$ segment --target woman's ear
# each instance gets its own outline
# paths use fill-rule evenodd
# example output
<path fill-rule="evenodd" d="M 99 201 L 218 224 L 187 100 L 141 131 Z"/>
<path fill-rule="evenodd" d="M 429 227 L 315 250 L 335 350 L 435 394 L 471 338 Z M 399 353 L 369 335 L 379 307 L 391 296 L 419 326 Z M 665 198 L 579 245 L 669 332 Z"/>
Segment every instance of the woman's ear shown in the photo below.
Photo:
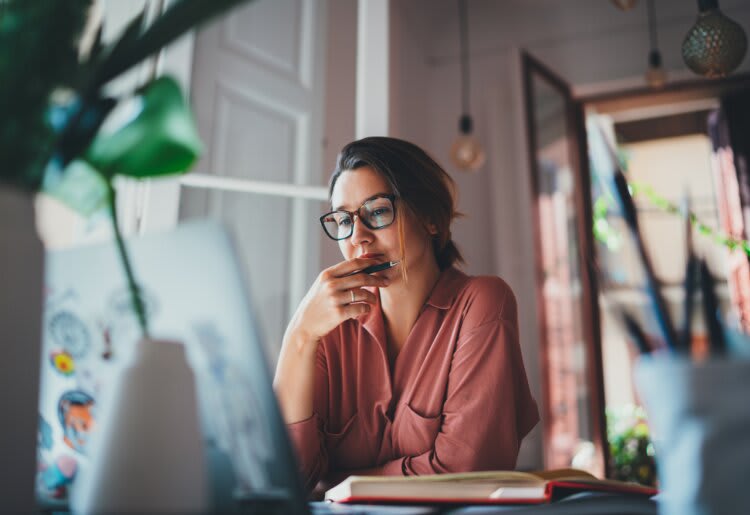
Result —
<path fill-rule="evenodd" d="M 438 233 L 437 228 L 435 224 L 428 223 L 427 226 L 428 233 L 432 236 L 436 236 Z"/>

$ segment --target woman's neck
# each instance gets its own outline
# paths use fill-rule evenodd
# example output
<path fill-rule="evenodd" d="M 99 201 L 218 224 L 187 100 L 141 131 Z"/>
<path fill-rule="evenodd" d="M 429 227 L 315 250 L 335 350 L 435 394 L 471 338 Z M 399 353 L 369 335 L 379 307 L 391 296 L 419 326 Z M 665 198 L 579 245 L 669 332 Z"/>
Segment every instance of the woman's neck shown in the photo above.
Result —
<path fill-rule="evenodd" d="M 380 289 L 380 298 L 387 335 L 398 352 L 405 341 L 413 326 L 423 306 L 438 280 L 441 272 L 435 261 L 431 261 L 425 266 L 408 270 L 408 284 L 401 280 L 388 287 Z"/>

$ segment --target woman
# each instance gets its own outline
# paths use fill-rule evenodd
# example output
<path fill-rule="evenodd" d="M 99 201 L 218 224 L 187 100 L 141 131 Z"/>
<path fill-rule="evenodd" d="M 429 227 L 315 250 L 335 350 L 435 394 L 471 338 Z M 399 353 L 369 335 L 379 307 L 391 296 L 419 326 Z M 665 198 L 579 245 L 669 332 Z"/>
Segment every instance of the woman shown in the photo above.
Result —
<path fill-rule="evenodd" d="M 320 218 L 327 236 L 337 241 L 345 260 L 323 271 L 300 304 L 285 333 L 274 385 L 309 490 L 323 479 L 329 486 L 351 474 L 408 475 L 514 468 L 521 440 L 538 421 L 537 407 L 529 391 L 518 340 L 516 302 L 510 287 L 498 277 L 469 277 L 453 266 L 463 259 L 451 239 L 450 224 L 455 215 L 452 181 L 446 172 L 421 149 L 407 141 L 375 136 L 350 143 L 342 150 L 330 183 L 331 212 Z M 370 265 L 398 261 L 396 266 L 372 274 L 356 273 Z"/>

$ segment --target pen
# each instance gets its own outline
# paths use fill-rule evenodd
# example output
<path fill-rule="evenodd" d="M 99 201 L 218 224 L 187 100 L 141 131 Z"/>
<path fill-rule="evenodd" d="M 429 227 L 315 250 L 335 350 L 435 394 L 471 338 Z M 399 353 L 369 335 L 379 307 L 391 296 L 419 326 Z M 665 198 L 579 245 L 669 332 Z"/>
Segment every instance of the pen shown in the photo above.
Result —
<path fill-rule="evenodd" d="M 655 274 L 639 229 L 635 204 L 629 192 L 626 178 L 618 166 L 613 175 L 615 189 L 618 195 L 623 218 L 630 231 L 636 246 L 647 281 L 647 291 L 651 301 L 656 319 L 663 334 L 665 343 L 670 350 L 676 350 L 679 345 L 669 314 L 667 305 L 660 291 L 660 283 Z"/>
<path fill-rule="evenodd" d="M 618 201 L 622 217 L 628 228 L 637 250 L 646 279 L 646 289 L 652 305 L 655 316 L 667 347 L 671 350 L 677 349 L 679 344 L 674 327 L 670 318 L 666 302 L 660 291 L 660 282 L 656 276 L 639 229 L 636 207 L 632 197 L 615 148 L 606 135 L 601 125 L 597 124 L 598 131 L 594 133 L 600 137 L 593 139 L 600 145 L 605 157 L 606 163 L 602 171 L 612 180 L 613 195 Z"/>
<path fill-rule="evenodd" d="M 641 354 L 649 354 L 652 350 L 647 337 L 635 319 L 627 312 L 623 312 L 622 317 L 628 332 L 633 342 Z"/>
<path fill-rule="evenodd" d="M 350 273 L 345 276 L 348 276 L 363 273 L 370 274 L 388 269 L 399 264 L 401 261 L 390 261 L 381 263 L 369 266 L 363 269 Z"/>
<path fill-rule="evenodd" d="M 691 349 L 692 338 L 691 334 L 692 323 L 693 301 L 694 296 L 697 271 L 699 263 L 693 251 L 690 205 L 689 195 L 686 192 L 683 202 L 683 211 L 685 223 L 686 265 L 684 284 L 683 315 L 683 327 L 680 335 L 678 335 L 681 349 L 684 353 L 689 353 Z"/>
<path fill-rule="evenodd" d="M 716 355 L 724 354 L 726 350 L 726 344 L 724 336 L 724 332 L 719 317 L 719 302 L 714 290 L 714 280 L 705 260 L 702 260 L 700 267 L 700 280 L 701 292 L 703 296 L 703 312 L 709 338 L 709 350 L 711 354 Z"/>

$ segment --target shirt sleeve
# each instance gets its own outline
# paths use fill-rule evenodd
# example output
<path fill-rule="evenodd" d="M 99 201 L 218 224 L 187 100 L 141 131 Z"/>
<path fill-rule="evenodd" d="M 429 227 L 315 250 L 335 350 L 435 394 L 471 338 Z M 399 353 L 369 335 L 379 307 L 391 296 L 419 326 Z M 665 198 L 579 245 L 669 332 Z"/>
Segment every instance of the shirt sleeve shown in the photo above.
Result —
<path fill-rule="evenodd" d="M 307 491 L 312 491 L 318 481 L 326 475 L 328 468 L 328 458 L 323 430 L 326 413 L 321 413 L 327 405 L 325 397 L 327 393 L 327 365 L 324 352 L 322 351 L 323 343 L 318 346 L 316 362 L 314 410 L 312 416 L 304 420 L 287 425 L 287 430 L 297 457 L 299 470 Z"/>
<path fill-rule="evenodd" d="M 508 292 L 500 316 L 476 326 L 460 337 L 455 350 L 449 375 L 446 399 L 443 406 L 440 430 L 431 449 L 419 455 L 400 457 L 369 470 L 369 474 L 394 475 L 416 475 L 483 470 L 509 470 L 515 467 L 521 441 L 539 420 L 538 409 L 530 391 L 522 359 L 518 338 L 516 302 L 512 293 Z"/>

